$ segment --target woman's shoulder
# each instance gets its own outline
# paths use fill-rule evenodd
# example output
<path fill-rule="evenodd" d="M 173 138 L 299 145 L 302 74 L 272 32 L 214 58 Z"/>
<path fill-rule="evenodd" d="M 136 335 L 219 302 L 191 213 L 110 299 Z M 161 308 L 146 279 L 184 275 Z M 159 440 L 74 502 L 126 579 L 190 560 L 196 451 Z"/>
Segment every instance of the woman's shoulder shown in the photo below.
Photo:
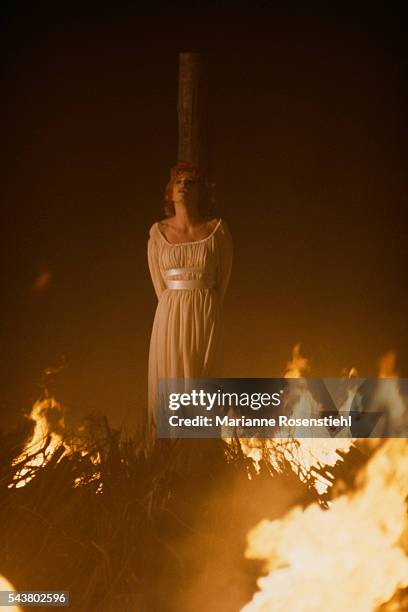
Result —
<path fill-rule="evenodd" d="M 206 219 L 206 220 L 208 224 L 208 228 L 212 231 L 219 225 L 220 225 L 222 221 L 220 217 L 212 217 L 214 218 L 210 218 Z"/>
<path fill-rule="evenodd" d="M 161 233 L 165 233 L 166 229 L 174 227 L 173 226 L 173 220 L 176 218 L 173 216 L 171 217 L 166 217 L 162 219 L 161 219 L 154 223 L 150 231 L 153 231 L 153 234 Z"/>
<path fill-rule="evenodd" d="M 170 216 L 172 217 L 166 217 L 157 221 L 155 225 L 156 225 L 158 229 L 163 228 L 170 227 L 172 226 L 175 219 L 175 216 Z"/>
<path fill-rule="evenodd" d="M 230 233 L 229 226 L 225 219 L 220 217 L 216 219 L 216 222 L 215 227 L 217 227 L 217 233 L 221 236 L 225 236 L 230 237 Z"/>
<path fill-rule="evenodd" d="M 161 220 L 153 223 L 149 230 L 149 237 L 151 238 L 155 238 L 159 235 L 160 231 L 160 227 L 163 221 L 165 220 Z"/>

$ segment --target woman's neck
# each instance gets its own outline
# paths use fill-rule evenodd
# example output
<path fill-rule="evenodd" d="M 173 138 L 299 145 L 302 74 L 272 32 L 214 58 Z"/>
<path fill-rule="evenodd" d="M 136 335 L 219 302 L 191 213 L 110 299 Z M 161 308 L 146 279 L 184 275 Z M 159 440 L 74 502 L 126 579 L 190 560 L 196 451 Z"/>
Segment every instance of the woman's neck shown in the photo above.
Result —
<path fill-rule="evenodd" d="M 192 227 L 196 225 L 200 218 L 198 212 L 197 207 L 188 207 L 182 204 L 175 205 L 175 223 L 180 227 Z"/>

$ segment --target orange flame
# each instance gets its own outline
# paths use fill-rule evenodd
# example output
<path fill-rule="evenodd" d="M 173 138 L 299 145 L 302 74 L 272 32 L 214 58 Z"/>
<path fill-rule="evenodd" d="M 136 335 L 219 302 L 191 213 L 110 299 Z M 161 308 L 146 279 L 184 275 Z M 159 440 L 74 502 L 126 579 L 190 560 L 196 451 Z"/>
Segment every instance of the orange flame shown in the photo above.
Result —
<path fill-rule="evenodd" d="M 81 476 L 76 478 L 74 482 L 74 488 L 87 484 L 92 481 L 100 479 L 100 471 L 97 469 L 101 462 L 100 452 L 92 452 L 86 446 L 81 436 L 69 444 L 64 440 L 65 426 L 62 405 L 52 397 L 47 397 L 41 400 L 37 400 L 33 406 L 29 419 L 35 422 L 33 433 L 20 454 L 13 462 L 13 466 L 21 466 L 17 471 L 12 482 L 9 487 L 21 488 L 28 484 L 35 476 L 37 470 L 47 465 L 57 450 L 63 448 L 63 451 L 58 458 L 57 463 L 64 457 L 78 451 L 83 456 L 88 455 L 96 471 L 90 476 Z M 102 492 L 102 484 L 101 482 L 96 492 Z"/>
<path fill-rule="evenodd" d="M 26 444 L 21 454 L 13 461 L 13 465 L 23 464 L 16 474 L 14 479 L 15 485 L 11 484 L 9 487 L 15 486 L 17 488 L 23 487 L 31 481 L 37 468 L 45 466 L 50 460 L 56 450 L 64 444 L 61 432 L 64 427 L 64 423 L 63 412 L 60 404 L 52 397 L 47 397 L 44 399 L 36 401 L 28 418 L 36 423 L 34 429 L 31 439 Z M 55 415 L 53 427 L 51 427 L 49 414 Z M 59 462 L 69 449 L 66 447 L 63 454 L 58 458 Z"/>
<path fill-rule="evenodd" d="M 396 370 L 396 354 L 394 350 L 390 350 L 383 354 L 380 358 L 378 362 L 378 374 L 379 378 L 397 378 L 398 374 Z"/>
<path fill-rule="evenodd" d="M 299 378 L 305 375 L 310 369 L 309 360 L 301 355 L 300 350 L 300 342 L 293 347 L 292 352 L 292 356 L 291 360 L 287 363 L 284 378 Z"/>
<path fill-rule="evenodd" d="M 408 523 L 405 499 L 408 494 L 408 472 L 406 468 L 408 453 L 407 440 L 391 439 L 386 441 L 369 462 L 363 474 L 362 485 L 356 492 L 338 497 L 330 506 L 330 510 L 322 510 L 316 502 L 303 511 L 301 507 L 295 507 L 281 520 L 263 521 L 249 533 L 249 541 L 246 557 L 253 559 L 264 559 L 268 575 L 260 578 L 257 583 L 261 590 L 255 594 L 251 602 L 243 608 L 243 612 L 263 612 L 270 610 L 277 612 L 314 612 L 318 610 L 365 612 L 371 610 L 388 601 L 398 589 L 408 586 L 408 560 L 402 548 L 402 536 L 407 534 Z"/>
<path fill-rule="evenodd" d="M 282 472 L 283 468 L 279 458 L 286 460 L 294 472 L 302 482 L 310 482 L 319 494 L 324 494 L 333 483 L 332 475 L 326 468 L 334 465 L 343 459 L 342 453 L 347 453 L 353 445 L 353 440 L 344 433 L 342 437 L 331 438 L 328 433 L 326 438 L 296 438 L 296 430 L 285 432 L 286 438 L 278 437 L 265 440 L 255 439 L 241 439 L 240 442 L 243 453 L 254 461 L 255 470 L 259 473 L 261 459 L 266 456 L 271 467 L 277 472 Z M 300 344 L 293 346 L 291 360 L 287 363 L 284 378 L 299 378 L 304 376 L 310 369 L 309 359 L 301 355 Z M 316 403 L 309 391 L 305 388 L 293 408 L 293 417 L 308 416 L 317 409 Z M 348 412 L 352 397 L 350 393 L 346 403 L 340 410 Z"/>
<path fill-rule="evenodd" d="M 0 592 L 5 591 L 12 591 L 16 592 L 14 587 L 4 576 L 0 575 Z M 2 611 L 3 610 L 7 610 L 7 612 L 23 612 L 21 607 L 17 606 L 9 606 L 5 607 L 1 606 Z"/>

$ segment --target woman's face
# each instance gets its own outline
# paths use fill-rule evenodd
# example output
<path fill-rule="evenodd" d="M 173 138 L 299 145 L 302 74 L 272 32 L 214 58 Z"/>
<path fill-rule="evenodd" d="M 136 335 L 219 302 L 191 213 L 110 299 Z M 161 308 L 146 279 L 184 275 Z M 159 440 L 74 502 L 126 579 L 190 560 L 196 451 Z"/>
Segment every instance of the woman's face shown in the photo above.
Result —
<path fill-rule="evenodd" d="M 198 201 L 198 181 L 194 173 L 187 171 L 180 171 L 177 175 L 174 181 L 173 188 L 173 201 L 175 204 L 196 205 Z"/>

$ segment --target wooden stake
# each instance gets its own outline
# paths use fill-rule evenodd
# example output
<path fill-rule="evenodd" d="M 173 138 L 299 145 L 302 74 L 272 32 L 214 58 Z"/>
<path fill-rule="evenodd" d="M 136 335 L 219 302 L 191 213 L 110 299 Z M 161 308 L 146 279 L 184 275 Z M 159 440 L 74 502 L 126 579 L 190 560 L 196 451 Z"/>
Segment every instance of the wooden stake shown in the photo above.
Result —
<path fill-rule="evenodd" d="M 207 156 L 206 112 L 207 92 L 202 57 L 196 53 L 180 53 L 179 60 L 178 118 L 179 133 L 178 152 L 178 161 L 190 161 L 196 164 L 201 170 L 205 171 Z"/>

